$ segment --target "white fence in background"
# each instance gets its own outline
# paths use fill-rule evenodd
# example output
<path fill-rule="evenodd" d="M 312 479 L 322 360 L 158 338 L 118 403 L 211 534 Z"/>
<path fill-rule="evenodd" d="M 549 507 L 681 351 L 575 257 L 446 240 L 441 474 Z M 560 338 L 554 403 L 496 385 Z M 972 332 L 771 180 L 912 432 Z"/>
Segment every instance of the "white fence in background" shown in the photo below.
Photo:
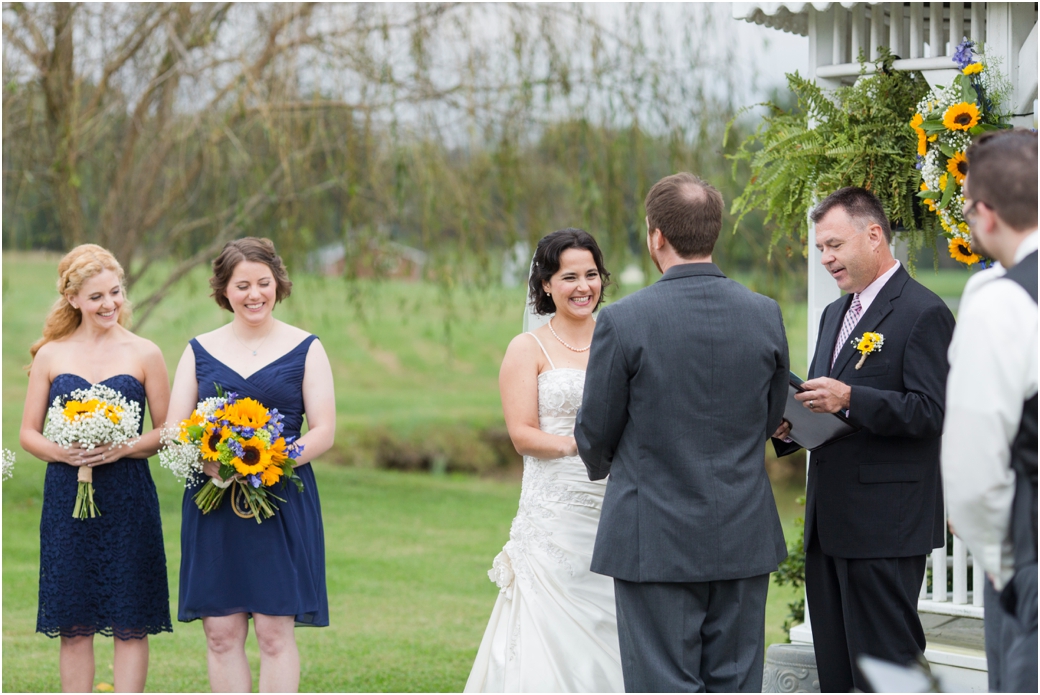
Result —
<path fill-rule="evenodd" d="M 973 559 L 965 544 L 960 538 L 954 537 L 952 551 L 947 545 L 932 552 L 928 562 L 931 572 L 931 590 L 929 590 L 929 579 L 927 571 L 921 590 L 918 607 L 919 611 L 949 615 L 983 618 L 983 599 L 984 573 L 980 568 L 972 570 L 971 587 L 969 588 L 968 570 L 973 566 Z M 952 571 L 952 591 L 947 590 Z"/>

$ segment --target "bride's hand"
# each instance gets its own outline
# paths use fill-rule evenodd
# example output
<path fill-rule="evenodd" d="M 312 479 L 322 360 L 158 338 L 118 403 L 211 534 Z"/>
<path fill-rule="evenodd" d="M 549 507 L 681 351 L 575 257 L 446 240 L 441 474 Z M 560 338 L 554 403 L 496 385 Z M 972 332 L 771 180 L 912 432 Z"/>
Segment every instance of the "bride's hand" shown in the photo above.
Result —
<path fill-rule="evenodd" d="M 565 438 L 566 440 L 566 447 L 563 456 L 578 456 L 578 451 L 576 441 L 573 436 L 569 436 Z"/>

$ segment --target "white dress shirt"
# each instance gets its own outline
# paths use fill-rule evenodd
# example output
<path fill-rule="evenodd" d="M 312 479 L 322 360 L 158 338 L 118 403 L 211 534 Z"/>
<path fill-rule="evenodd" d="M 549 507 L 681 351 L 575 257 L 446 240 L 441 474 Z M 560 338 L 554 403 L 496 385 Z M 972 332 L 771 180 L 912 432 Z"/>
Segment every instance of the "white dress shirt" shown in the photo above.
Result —
<path fill-rule="evenodd" d="M 982 568 L 992 576 L 999 591 L 1014 572 L 1010 531 L 1010 520 L 1016 477 L 1010 466 L 1011 445 L 1019 428 L 1024 402 L 1037 393 L 1038 306 L 1021 286 L 1011 281 L 997 282 L 1007 272 L 998 266 L 975 274 L 965 288 L 959 309 L 958 321 L 948 353 L 950 368 L 947 385 L 941 461 L 948 516 L 956 534 L 963 539 Z M 1014 258 L 1016 264 L 1038 248 L 1036 231 L 1022 241 Z"/>

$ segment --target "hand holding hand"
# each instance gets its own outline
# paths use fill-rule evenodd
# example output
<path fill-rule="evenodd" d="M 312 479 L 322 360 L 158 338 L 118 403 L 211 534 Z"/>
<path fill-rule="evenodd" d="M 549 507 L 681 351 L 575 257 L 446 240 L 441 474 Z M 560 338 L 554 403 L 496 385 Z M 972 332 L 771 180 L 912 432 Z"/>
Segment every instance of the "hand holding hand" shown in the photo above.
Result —
<path fill-rule="evenodd" d="M 795 394 L 795 398 L 807 408 L 818 413 L 836 413 L 849 408 L 850 401 L 851 387 L 840 381 L 826 377 L 820 377 L 806 381 L 802 385 L 803 391 Z"/>
<path fill-rule="evenodd" d="M 791 432 L 791 424 L 786 420 L 782 420 L 781 424 L 773 434 L 772 438 L 783 440 L 788 440 Z"/>
<path fill-rule="evenodd" d="M 566 437 L 567 443 L 564 451 L 563 456 L 577 456 L 578 454 L 577 446 L 575 438 L 571 436 Z"/>
<path fill-rule="evenodd" d="M 67 449 L 58 445 L 59 455 L 56 459 L 76 467 L 86 466 L 92 467 L 106 463 L 110 463 L 121 458 L 108 444 L 100 444 L 89 450 L 81 443 L 75 442 Z"/>

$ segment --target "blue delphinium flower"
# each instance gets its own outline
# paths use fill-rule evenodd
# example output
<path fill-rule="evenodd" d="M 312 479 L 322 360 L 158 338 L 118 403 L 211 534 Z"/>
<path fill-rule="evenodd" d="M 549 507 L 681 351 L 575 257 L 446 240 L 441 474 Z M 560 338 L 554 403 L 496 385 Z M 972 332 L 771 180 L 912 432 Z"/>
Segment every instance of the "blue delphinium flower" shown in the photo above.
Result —
<path fill-rule="evenodd" d="M 298 458 L 303 453 L 305 446 L 295 441 L 295 437 L 290 437 L 286 439 L 286 453 L 288 457 L 294 460 Z"/>
<path fill-rule="evenodd" d="M 241 458 L 244 456 L 244 451 L 242 446 L 240 442 L 233 438 L 229 438 L 226 440 L 229 448 L 234 454 L 236 457 Z"/>
<path fill-rule="evenodd" d="M 242 437 L 247 440 L 252 438 L 255 433 L 255 429 L 250 427 L 244 427 L 237 428 Z"/>
<path fill-rule="evenodd" d="M 924 157 L 917 155 L 917 161 L 914 167 L 918 170 L 922 170 L 923 168 Z"/>
<path fill-rule="evenodd" d="M 956 47 L 953 57 L 954 62 L 963 70 L 968 65 L 972 62 L 974 42 L 966 38 Z"/>
<path fill-rule="evenodd" d="M 261 486 L 261 480 L 258 476 L 254 474 L 249 474 L 251 475 L 246 476 L 247 480 L 252 487 L 257 488 Z"/>

